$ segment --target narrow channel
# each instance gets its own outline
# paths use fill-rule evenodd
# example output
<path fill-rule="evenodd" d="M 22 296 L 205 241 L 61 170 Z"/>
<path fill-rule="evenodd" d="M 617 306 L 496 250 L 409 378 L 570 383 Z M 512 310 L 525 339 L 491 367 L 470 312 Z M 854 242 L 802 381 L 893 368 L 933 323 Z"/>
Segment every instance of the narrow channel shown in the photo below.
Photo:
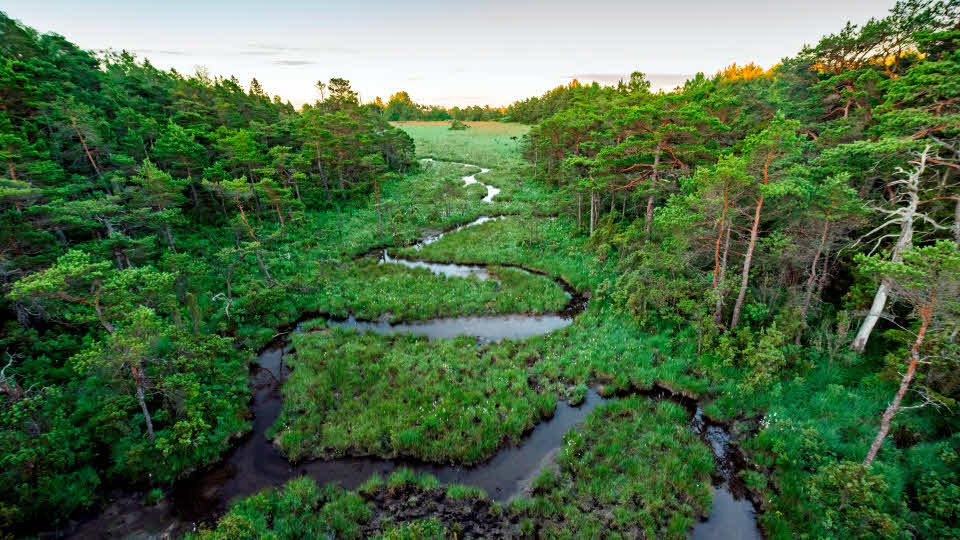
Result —
<path fill-rule="evenodd" d="M 282 407 L 282 384 L 290 373 L 289 359 L 292 352 L 289 334 L 302 331 L 299 323 L 291 331 L 280 334 L 260 354 L 253 375 L 253 429 L 217 464 L 177 483 L 172 490 L 168 516 L 164 520 L 171 530 L 189 530 L 192 524 L 205 523 L 212 525 L 227 509 L 231 501 L 304 475 L 312 477 L 320 483 L 335 482 L 347 489 L 354 489 L 374 474 L 387 475 L 401 467 L 433 475 L 444 483 L 457 483 L 482 488 L 494 500 L 502 502 L 523 494 L 536 474 L 551 461 L 562 444 L 563 436 L 606 400 L 591 389 L 582 404 L 574 408 L 565 402 L 558 403 L 553 415 L 528 432 L 517 445 L 503 449 L 485 463 L 471 467 L 427 463 L 415 460 L 367 457 L 309 461 L 295 464 L 288 461 L 264 435 L 276 420 Z M 559 313 L 534 316 L 521 314 L 483 317 L 474 316 L 392 324 L 386 321 L 363 321 L 352 318 L 328 321 L 329 325 L 385 334 L 407 332 L 439 339 L 465 335 L 491 342 L 507 339 L 518 339 L 550 332 L 569 325 L 586 306 L 586 298 L 563 280 L 556 280 L 570 296 L 567 307 Z M 692 415 L 691 426 L 712 449 L 717 462 L 718 473 L 714 479 L 714 501 L 709 520 L 698 523 L 691 534 L 691 538 L 761 538 L 750 501 L 734 488 L 742 459 L 731 459 L 730 438 L 723 426 L 706 422 L 698 408 Z M 437 264 L 405 259 L 392 259 L 384 252 L 381 263 L 427 268 L 436 273 L 451 276 L 489 278 L 486 267 L 478 265 Z M 107 525 L 98 526 L 97 522 L 110 519 L 101 515 L 85 522 L 74 537 L 96 537 L 84 533 L 108 529 Z M 482 217 L 455 230 L 478 225 L 500 217 Z M 483 201 L 490 202 L 500 190 L 484 184 L 489 192 Z M 440 239 L 444 233 L 427 236 L 417 248 Z M 473 174 L 462 178 L 466 184 L 479 183 Z M 651 397 L 673 399 L 662 390 Z"/>

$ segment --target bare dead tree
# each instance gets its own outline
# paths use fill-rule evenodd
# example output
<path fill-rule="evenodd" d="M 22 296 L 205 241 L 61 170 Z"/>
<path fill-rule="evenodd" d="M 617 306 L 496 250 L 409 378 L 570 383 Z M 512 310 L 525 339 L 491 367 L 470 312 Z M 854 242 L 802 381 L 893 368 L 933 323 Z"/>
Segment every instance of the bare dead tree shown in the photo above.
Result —
<path fill-rule="evenodd" d="M 884 239 L 897 238 L 890 255 L 892 261 L 897 262 L 901 260 L 903 253 L 912 248 L 915 226 L 919 223 L 929 225 L 936 229 L 946 229 L 938 223 L 928 214 L 919 208 L 925 201 L 921 200 L 922 187 L 921 182 L 929 163 L 931 146 L 927 145 L 921 153 L 914 168 L 908 171 L 901 168 L 896 169 L 903 176 L 890 182 L 891 187 L 897 189 L 889 208 L 873 206 L 869 209 L 886 216 L 886 221 L 863 236 L 857 243 L 876 238 L 872 252 L 876 250 Z M 870 309 L 864 319 L 857 334 L 852 343 L 851 348 L 859 352 L 863 352 L 874 327 L 880 318 L 886 305 L 891 286 L 890 280 L 884 278 L 879 285 Z M 899 230 L 895 233 L 876 235 L 894 227 Z"/>

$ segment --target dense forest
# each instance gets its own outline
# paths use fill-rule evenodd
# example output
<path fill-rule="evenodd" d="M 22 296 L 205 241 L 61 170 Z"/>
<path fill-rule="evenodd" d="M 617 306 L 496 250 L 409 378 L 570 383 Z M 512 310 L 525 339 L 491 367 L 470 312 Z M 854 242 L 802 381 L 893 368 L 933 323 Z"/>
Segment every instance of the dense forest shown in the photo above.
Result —
<path fill-rule="evenodd" d="M 92 503 L 99 486 L 118 476 L 130 482 L 168 483 L 217 458 L 235 436 L 248 429 L 246 351 L 261 345 L 263 333 L 297 315 L 295 286 L 282 281 L 292 234 L 313 208 L 339 208 L 371 195 L 378 183 L 411 167 L 413 151 L 411 138 L 359 103 L 347 80 L 330 79 L 327 99 L 299 110 L 263 93 L 256 79 L 246 91 L 236 80 L 161 71 L 124 53 L 98 58 L 56 35 L 39 34 L 0 13 L 0 118 L 4 167 L 2 182 L 3 368 L 2 372 L 0 528 L 49 518 L 49 511 L 63 516 Z"/>
<path fill-rule="evenodd" d="M 283 409 L 268 438 L 291 461 L 366 456 L 471 465 L 482 463 L 553 415 L 559 399 L 577 407 L 595 392 L 608 401 L 558 442 L 561 448 L 522 498 L 503 506 L 474 489 L 405 473 L 372 478 L 354 492 L 300 478 L 236 502 L 221 519 L 200 527 L 199 537 L 456 537 L 463 529 L 449 515 L 485 516 L 467 536 L 681 537 L 710 511 L 712 459 L 687 423 L 688 408 L 725 428 L 743 459 L 736 473 L 770 538 L 960 538 L 960 157 L 960 5 L 953 1 L 903 0 L 884 17 L 845 27 L 770 68 L 733 64 L 712 76 L 699 74 L 671 92 L 653 92 L 641 71 L 613 86 L 573 83 L 502 108 L 418 106 L 405 91 L 365 105 L 341 77 L 316 84 L 321 98 L 298 109 L 264 92 L 259 82 L 164 71 L 125 52 L 94 54 L 55 34 L 41 34 L 0 12 L 0 349 L 0 536 L 32 534 L 103 506 L 108 489 L 148 490 L 158 497 L 222 459 L 251 428 L 251 377 L 258 373 L 257 353 L 306 315 L 323 315 L 292 340 L 297 353 L 292 374 L 269 373 L 283 391 Z M 323 318 L 400 322 L 471 316 L 562 313 L 567 300 L 584 300 L 570 327 L 524 339 L 488 342 L 374 335 L 339 329 Z M 497 280 L 435 276 L 427 269 L 388 264 L 389 258 L 480 266 Z M 455 512 L 400 513 L 391 496 L 412 505 L 431 500 Z M 449 121 L 503 121 L 503 131 L 493 127 L 447 132 Z M 393 126 L 408 120 L 445 122 L 440 126 Z M 481 172 L 459 178 L 465 160 Z"/>
<path fill-rule="evenodd" d="M 773 535 L 777 519 L 793 520 L 800 506 L 820 502 L 838 535 L 893 536 L 910 531 L 928 538 L 958 535 L 957 416 L 960 313 L 960 29 L 956 2 L 899 2 L 888 17 L 846 27 L 769 69 L 734 64 L 711 78 L 699 75 L 674 92 L 651 93 L 641 72 L 613 87 L 570 85 L 512 105 L 508 114 L 515 121 L 535 123 L 524 149 L 537 177 L 569 195 L 569 213 L 591 234 L 591 243 L 617 251 L 623 264 L 612 293 L 644 328 L 670 321 L 694 328 L 698 348 L 715 355 L 715 370 L 741 376 L 726 397 L 745 415 L 783 404 L 801 413 L 794 422 L 774 422 L 750 443 L 765 466 L 775 466 L 773 508 L 786 518 L 769 516 Z M 857 453 L 844 438 L 842 423 L 864 421 L 877 429 L 868 453 Z M 890 406 L 875 416 L 859 409 L 862 396 L 883 393 Z"/>

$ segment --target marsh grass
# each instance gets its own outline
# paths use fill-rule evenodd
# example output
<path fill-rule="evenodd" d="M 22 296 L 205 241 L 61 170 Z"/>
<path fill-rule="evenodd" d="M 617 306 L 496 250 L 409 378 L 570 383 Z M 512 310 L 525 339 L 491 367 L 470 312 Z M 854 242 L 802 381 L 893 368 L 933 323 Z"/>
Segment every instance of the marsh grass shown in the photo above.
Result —
<path fill-rule="evenodd" d="M 311 478 L 301 476 L 280 487 L 268 489 L 238 501 L 218 522 L 215 530 L 204 530 L 186 535 L 186 540 L 227 540 L 265 538 L 287 539 L 310 538 L 360 538 L 362 527 L 373 518 L 373 509 L 359 494 L 346 491 L 332 484 L 320 486 Z"/>
<path fill-rule="evenodd" d="M 577 233 L 574 223 L 564 217 L 530 217 L 508 216 L 502 219 L 489 221 L 480 225 L 449 233 L 438 241 L 424 246 L 420 252 L 409 247 L 390 250 L 400 256 L 423 258 L 427 260 L 468 263 L 515 264 L 534 269 L 555 277 L 561 277 L 580 290 L 595 290 L 602 282 L 615 274 L 614 266 L 595 259 L 596 255 L 584 249 L 584 238 Z"/>
<path fill-rule="evenodd" d="M 533 498 L 515 501 L 510 509 L 515 518 L 529 518 L 537 525 L 537 536 L 549 538 L 625 537 L 684 538 L 697 516 L 706 514 L 711 506 L 710 474 L 713 469 L 713 456 L 688 427 L 688 414 L 680 405 L 667 401 L 656 402 L 640 395 L 605 403 L 588 416 L 582 429 L 568 432 L 556 460 L 560 472 L 544 470 L 533 483 Z"/>
<path fill-rule="evenodd" d="M 518 441 L 522 434 L 555 410 L 557 395 L 544 388 L 534 388 L 529 384 L 527 367 L 521 358 L 495 353 L 493 348 L 477 349 L 472 338 L 463 337 L 452 340 L 430 340 L 420 336 L 363 334 L 337 328 L 293 336 L 296 355 L 290 360 L 295 369 L 284 386 L 285 399 L 282 412 L 271 432 L 282 450 L 292 459 L 349 455 L 406 456 L 437 462 L 476 463 L 492 456 L 504 443 Z"/>
<path fill-rule="evenodd" d="M 449 122 L 398 122 L 394 124 L 404 130 L 414 138 L 419 156 L 451 161 L 473 163 L 489 168 L 502 167 L 522 160 L 517 141 L 529 130 L 529 126 L 513 123 L 489 122 L 466 122 L 470 129 L 459 131 L 449 131 Z"/>
<path fill-rule="evenodd" d="M 339 265 L 324 266 L 316 269 L 317 304 L 315 311 L 339 317 L 351 315 L 364 319 L 375 319 L 389 312 L 391 322 L 419 320 L 464 315 L 519 313 L 541 313 L 560 310 L 567 301 L 567 296 L 559 286 L 548 278 L 509 268 L 495 267 L 490 269 L 493 279 L 481 280 L 475 277 L 446 277 L 422 268 L 411 268 L 396 264 L 380 264 L 371 257 Z"/>
<path fill-rule="evenodd" d="M 556 459 L 557 471 L 548 466 L 533 480 L 531 497 L 515 499 L 506 509 L 490 501 L 482 490 L 468 486 L 440 484 L 433 476 L 399 468 L 386 478 L 375 474 L 352 493 L 331 485 L 320 487 L 310 478 L 298 478 L 279 488 L 266 490 L 237 502 L 212 531 L 202 531 L 193 538 L 270 538 L 329 537 L 431 538 L 435 535 L 561 538 L 629 537 L 683 538 L 697 516 L 706 514 L 711 506 L 710 475 L 714 465 L 712 454 L 688 427 L 688 412 L 675 403 L 635 396 L 606 403 L 589 414 L 582 427 L 568 431 Z"/>

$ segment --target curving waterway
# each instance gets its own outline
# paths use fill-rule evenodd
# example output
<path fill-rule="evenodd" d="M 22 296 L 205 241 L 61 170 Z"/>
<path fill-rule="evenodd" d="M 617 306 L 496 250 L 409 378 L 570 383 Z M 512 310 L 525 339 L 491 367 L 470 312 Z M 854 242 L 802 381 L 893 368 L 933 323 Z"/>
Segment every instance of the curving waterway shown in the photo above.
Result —
<path fill-rule="evenodd" d="M 289 358 L 292 352 L 289 334 L 301 331 L 298 323 L 292 330 L 279 334 L 261 353 L 253 373 L 253 429 L 219 463 L 177 483 L 168 496 L 169 503 L 153 509 L 127 501 L 126 507 L 118 511 L 119 500 L 97 517 L 73 523 L 59 534 L 75 538 L 119 537 L 143 532 L 144 527 L 172 535 L 192 529 L 198 522 L 211 524 L 227 510 L 230 501 L 307 474 L 321 483 L 335 482 L 347 489 L 355 488 L 374 474 L 387 475 L 401 467 L 432 474 L 442 482 L 468 485 L 484 489 L 492 499 L 502 502 L 523 494 L 536 474 L 549 463 L 562 444 L 562 437 L 606 399 L 591 390 L 583 403 L 576 407 L 560 402 L 551 418 L 540 423 L 516 445 L 502 450 L 485 463 L 469 467 L 435 464 L 406 459 L 346 458 L 290 463 L 265 436 L 276 420 L 282 407 L 281 385 L 290 373 Z M 736 474 L 744 465 L 724 426 L 707 421 L 693 400 L 672 397 L 665 389 L 650 391 L 651 399 L 676 399 L 691 412 L 691 427 L 713 451 L 718 466 L 713 483 L 713 505 L 709 519 L 698 523 L 691 534 L 691 538 L 763 538 L 757 527 L 753 508 Z M 491 342 L 548 333 L 568 325 L 585 307 L 588 299 L 560 278 L 556 281 L 569 295 L 568 305 L 559 313 L 539 315 L 471 316 L 392 324 L 385 320 L 365 321 L 353 318 L 330 320 L 327 324 L 386 334 L 404 331 L 439 339 L 464 335 Z M 444 276 L 490 278 L 486 266 L 439 263 L 392 258 L 384 251 L 379 262 L 425 268 Z M 500 190 L 476 180 L 476 173 L 462 177 L 465 184 L 479 183 L 487 188 L 486 202 L 491 202 Z M 416 248 L 440 240 L 444 232 L 426 237 Z M 478 225 L 500 217 L 484 217 L 454 230 Z M 117 522 L 117 514 L 123 514 L 126 521 Z"/>

